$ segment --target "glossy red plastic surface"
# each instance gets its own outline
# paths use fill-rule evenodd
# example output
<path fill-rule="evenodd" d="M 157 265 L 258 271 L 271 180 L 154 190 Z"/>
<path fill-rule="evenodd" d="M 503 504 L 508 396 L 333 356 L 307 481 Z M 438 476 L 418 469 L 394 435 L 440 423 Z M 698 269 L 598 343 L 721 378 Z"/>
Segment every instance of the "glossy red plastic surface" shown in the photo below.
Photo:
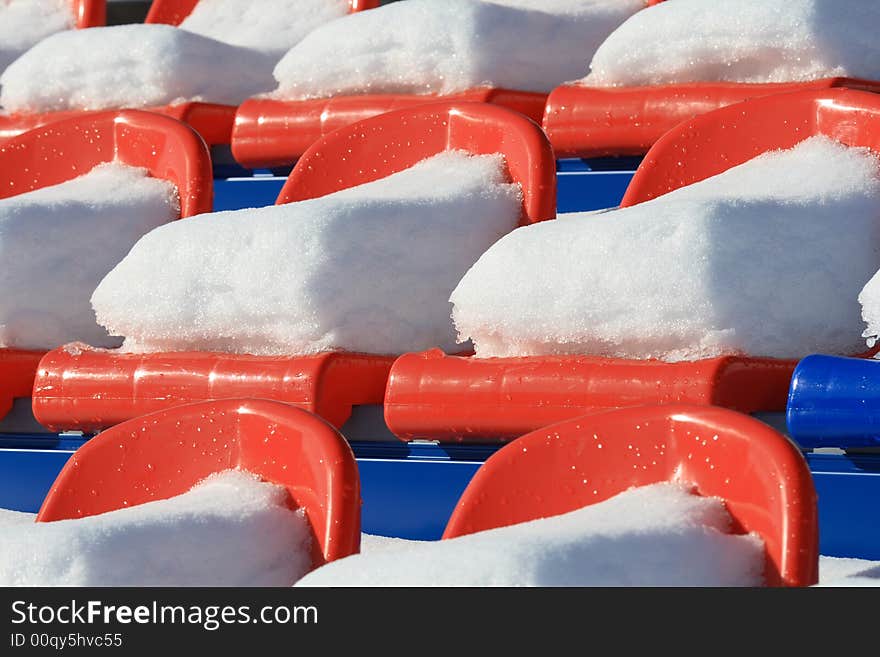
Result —
<path fill-rule="evenodd" d="M 557 88 L 548 96 L 543 124 L 558 157 L 594 157 L 612 155 L 642 155 L 665 133 L 681 122 L 707 112 L 752 98 L 802 91 L 844 87 L 880 93 L 880 82 L 845 78 L 829 78 L 806 82 L 767 84 L 721 83 L 711 82 L 653 86 L 604 88 L 575 85 L 565 85 Z"/>
<path fill-rule="evenodd" d="M 385 421 L 393 433 L 404 440 L 423 438 L 445 441 L 481 442 L 513 439 L 532 430 L 587 413 L 648 404 L 684 404 L 721 406 L 746 413 L 785 410 L 790 379 L 797 361 L 725 357 L 689 362 L 670 363 L 654 360 L 629 360 L 587 356 L 567 356 L 481 359 L 446 355 L 439 350 L 403 355 L 394 362 L 385 395 Z"/>
<path fill-rule="evenodd" d="M 236 110 L 235 106 L 196 102 L 186 102 L 175 105 L 148 108 L 133 111 L 146 111 L 172 117 L 187 124 L 199 133 L 208 145 L 229 144 Z M 35 114 L 0 114 L 0 146 L 8 140 L 25 132 L 54 122 L 81 117 L 93 113 L 73 110 Z"/>
<path fill-rule="evenodd" d="M 680 124 L 666 134 L 651 148 L 628 187 L 620 205 L 630 206 L 715 175 L 767 151 L 790 148 L 801 141 L 815 135 L 823 135 L 850 146 L 867 147 L 880 155 L 880 94 L 848 89 L 824 89 L 754 99 L 705 114 Z"/>
<path fill-rule="evenodd" d="M 525 115 L 540 123 L 547 95 L 506 89 L 478 88 L 456 94 L 446 96 L 403 94 L 361 95 L 298 101 L 285 101 L 257 98 L 246 100 L 238 110 L 232 135 L 232 149 L 235 159 L 244 166 L 253 168 L 289 165 L 301 157 L 313 143 L 335 130 L 384 113 L 436 102 L 481 102 L 508 108 Z"/>
<path fill-rule="evenodd" d="M 767 585 L 808 586 L 818 582 L 818 541 L 817 498 L 808 466 L 796 446 L 775 430 L 747 416 L 721 408 L 673 405 L 639 407 L 576 418 L 532 432 L 499 450 L 482 465 L 459 500 L 444 534 L 445 539 L 567 512 L 605 500 L 629 488 L 667 481 L 693 485 L 697 494 L 722 498 L 734 522 L 733 533 L 755 533 L 764 540 L 766 556 L 765 581 Z"/>
<path fill-rule="evenodd" d="M 0 187 L 0 199 L 61 183 L 84 174 L 99 164 L 115 160 L 134 166 L 146 168 L 152 176 L 169 180 L 177 186 L 181 201 L 181 217 L 211 211 L 213 188 L 210 155 L 202 140 L 188 127 L 167 117 L 140 111 L 94 113 L 73 118 L 30 131 L 0 145 L 0 169 L 4 183 Z M 0 419 L 8 412 L 12 405 L 13 398 L 30 396 L 41 352 L 0 349 Z"/>
<path fill-rule="evenodd" d="M 178 25 L 193 11 L 199 0 L 153 0 L 148 13 L 145 19 L 145 23 L 160 23 Z M 350 12 L 354 13 L 379 6 L 379 0 L 349 0 Z"/>
<path fill-rule="evenodd" d="M 188 126 L 164 116 L 137 110 L 123 110 L 82 114 L 26 132 L 0 145 L 0 168 L 3 172 L 3 184 L 0 188 L 0 199 L 64 182 L 87 173 L 98 164 L 113 161 L 147 169 L 151 176 L 170 180 L 179 190 L 182 218 L 210 211 L 213 197 L 213 182 L 210 155 L 203 141 Z"/>
<path fill-rule="evenodd" d="M 324 421 L 310 413 L 279 402 L 247 399 L 185 405 L 130 420 L 94 437 L 75 452 L 56 478 L 37 516 L 38 523 L 84 517 L 180 495 L 211 474 L 230 469 L 242 469 L 287 489 L 292 507 L 304 509 L 314 534 L 312 558 L 314 567 L 358 552 L 360 539 L 360 488 L 356 460 L 345 439 Z"/>
<path fill-rule="evenodd" d="M 45 353 L 41 351 L 36 351 L 0 348 L 0 420 L 12 409 L 14 398 L 28 398 L 31 394 L 34 380 L 40 360 Z"/>
<path fill-rule="evenodd" d="M 314 413 L 340 428 L 350 416 L 353 405 L 382 403 L 385 383 L 394 358 L 337 352 L 295 357 L 273 357 L 197 352 L 135 354 L 68 346 L 49 351 L 41 360 L 33 388 L 33 412 L 39 422 L 52 430 L 80 430 L 90 432 L 148 413 L 186 403 L 244 397 L 272 399 L 294 405 Z"/>
<path fill-rule="evenodd" d="M 72 0 L 72 3 L 76 20 L 76 27 L 80 29 L 92 27 L 97 27 L 106 25 L 106 0 Z"/>
<path fill-rule="evenodd" d="M 555 217 L 556 191 L 555 159 L 549 143 L 538 125 L 516 112 L 484 103 L 442 102 L 391 112 L 365 120 L 327 135 L 308 149 L 292 171 L 278 198 L 278 204 L 313 198 L 382 178 L 407 168 L 430 156 L 446 150 L 457 149 L 476 154 L 500 153 L 504 155 L 511 181 L 520 183 L 523 193 L 523 225 Z"/>

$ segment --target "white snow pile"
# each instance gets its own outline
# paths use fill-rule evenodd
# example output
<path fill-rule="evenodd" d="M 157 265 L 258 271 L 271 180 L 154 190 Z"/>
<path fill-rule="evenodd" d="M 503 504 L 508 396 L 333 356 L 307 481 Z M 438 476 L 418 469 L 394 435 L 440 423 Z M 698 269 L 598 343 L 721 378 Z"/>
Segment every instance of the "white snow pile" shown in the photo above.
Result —
<path fill-rule="evenodd" d="M 696 359 L 732 353 L 795 359 L 812 352 L 846 354 L 863 351 L 857 294 L 880 264 L 880 183 L 877 157 L 866 149 L 848 148 L 824 137 L 813 137 L 786 151 L 769 152 L 721 174 L 638 205 L 597 214 L 577 213 L 515 230 L 490 248 L 463 278 L 451 296 L 454 320 L 461 339 L 472 338 L 478 357 L 579 353 L 627 358 Z"/>
<path fill-rule="evenodd" d="M 477 0 L 408 0 L 353 14 L 318 27 L 287 53 L 274 70 L 279 87 L 273 94 L 277 98 L 302 99 L 347 94 L 386 93 L 449 94 L 488 85 L 542 93 L 582 75 L 584 63 L 611 31 L 644 5 L 642 0 L 557 0 L 549 4 L 538 0 L 500 0 L 494 3 Z"/>
<path fill-rule="evenodd" d="M 491 244 L 517 225 L 521 207 L 520 185 L 507 183 L 502 155 L 474 156 L 454 151 L 440 154 L 386 178 L 319 198 L 285 205 L 209 214 L 162 226 L 143 237 L 99 285 L 91 299 L 99 321 L 115 335 L 125 336 L 124 349 L 132 351 L 208 350 L 258 354 L 309 354 L 333 349 L 392 354 L 434 347 L 456 348 L 449 295 L 463 274 Z"/>
<path fill-rule="evenodd" d="M 676 0 L 662 3 L 635 14 L 611 34 L 595 53 L 587 76 L 579 82 L 591 86 L 632 86 L 705 81 L 725 81 L 758 83 L 802 81 L 835 76 L 880 79 L 880 43 L 875 36 L 880 22 L 880 4 L 875 0 L 741 0 L 708 4 L 703 0 Z"/>
<path fill-rule="evenodd" d="M 303 510 L 287 509 L 288 494 L 283 487 L 261 481 L 243 471 L 229 471 L 214 475 L 180 496 L 88 517 L 44 523 L 24 523 L 25 514 L 0 514 L 0 586 L 289 586 L 311 568 L 311 531 Z"/>
<path fill-rule="evenodd" d="M 862 333 L 862 337 L 867 339 L 868 346 L 872 348 L 877 344 L 878 336 L 880 336 L 880 271 L 877 271 L 865 285 L 858 296 L 858 300 L 861 305 L 861 315 L 863 320 L 867 326 Z M 880 354 L 876 354 L 875 358 L 880 358 Z"/>
<path fill-rule="evenodd" d="M 684 486 L 666 483 L 630 489 L 601 503 L 560 515 L 442 541 L 388 545 L 376 544 L 371 551 L 325 564 L 296 583 L 303 586 L 754 586 L 763 583 L 764 544 L 756 535 L 727 535 L 731 520 L 721 499 L 695 496 Z"/>
<path fill-rule="evenodd" d="M 97 346 L 119 345 L 96 323 L 89 297 L 103 277 L 120 261 L 139 238 L 154 228 L 175 218 L 179 215 L 177 191 L 171 182 L 149 177 L 145 170 L 117 163 L 107 163 L 94 168 L 91 172 L 70 181 L 0 200 L 0 303 L 0 346 L 27 349 L 49 349 L 71 341 L 84 341 Z"/>
<path fill-rule="evenodd" d="M 854 558 L 844 558 L 821 556 L 819 560 L 819 587 L 880 587 L 880 562 Z"/>
<path fill-rule="evenodd" d="M 8 113 L 72 110 L 92 110 L 121 107 L 146 107 L 190 101 L 237 104 L 252 95 L 272 89 L 274 85 L 271 72 L 275 60 L 257 51 L 227 44 L 168 25 L 150 24 L 135 24 L 59 32 L 41 41 L 11 64 L 0 77 L 0 104 Z"/>
<path fill-rule="evenodd" d="M 273 55 L 276 61 L 311 31 L 322 24 L 349 13 L 349 0 L 262 0 L 258 2 L 244 2 L 240 0 L 199 0 L 191 14 L 181 22 L 179 28 L 234 45 L 253 49 Z"/>
<path fill-rule="evenodd" d="M 36 43 L 53 33 L 74 28 L 75 18 L 70 0 L 0 0 L 0 73 L 11 63 Z"/>

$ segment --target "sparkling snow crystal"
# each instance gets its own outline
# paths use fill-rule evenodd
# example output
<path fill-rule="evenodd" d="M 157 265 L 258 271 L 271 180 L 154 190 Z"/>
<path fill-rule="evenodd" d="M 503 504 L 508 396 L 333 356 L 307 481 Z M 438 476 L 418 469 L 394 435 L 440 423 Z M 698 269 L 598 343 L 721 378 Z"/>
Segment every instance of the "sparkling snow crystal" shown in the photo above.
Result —
<path fill-rule="evenodd" d="M 274 95 L 283 98 L 304 98 L 363 93 L 455 93 L 474 87 L 488 85 L 530 91 L 548 91 L 562 82 L 582 76 L 584 65 L 604 38 L 626 18 L 644 6 L 642 0 L 558 0 L 549 4 L 535 0 L 500 0 L 497 4 L 475 0 L 407 0 L 335 20 L 312 31 L 280 61 L 274 72 L 280 86 Z"/>
<path fill-rule="evenodd" d="M 517 229 L 490 248 L 468 272 L 452 294 L 453 317 L 461 339 L 472 338 L 478 357 L 577 353 L 632 358 L 695 359 L 731 353 L 796 359 L 812 352 L 847 354 L 863 351 L 857 294 L 880 264 L 880 188 L 877 158 L 865 149 L 848 148 L 823 137 L 814 137 L 787 151 L 767 153 L 715 177 L 628 208 L 604 212 L 562 215 L 559 219 Z"/>
<path fill-rule="evenodd" d="M 116 163 L 99 165 L 87 174 L 67 182 L 0 200 L 0 314 L 0 346 L 30 349 L 53 348 L 67 342 L 82 340 L 98 346 L 117 345 L 96 322 L 89 300 L 97 284 L 120 261 L 139 238 L 152 229 L 178 217 L 177 189 L 167 181 L 148 177 L 146 171 Z"/>
<path fill-rule="evenodd" d="M 875 0 L 743 0 L 709 3 L 704 0 L 675 0 L 662 3 L 634 15 L 610 35 L 595 53 L 588 76 L 581 81 L 589 86 L 631 86 L 703 81 L 775 82 L 798 81 L 837 76 L 880 79 L 880 43 L 875 35 L 880 21 L 880 4 Z"/>
<path fill-rule="evenodd" d="M 89 517 L 45 523 L 25 523 L 7 512 L 7 519 L 0 515 L 0 586 L 284 586 L 292 584 L 311 568 L 311 531 L 303 511 L 287 509 L 288 494 L 282 487 L 262 482 L 242 471 L 228 471 L 214 475 L 182 495 Z"/>
<path fill-rule="evenodd" d="M 658 484 L 629 490 L 603 502 L 565 514 L 441 541 L 403 543 L 371 541 L 367 552 L 329 563 L 311 572 L 297 584 L 304 586 L 752 586 L 762 583 L 764 562 L 763 542 L 754 535 L 726 535 L 731 520 L 721 500 L 696 496 L 676 484 Z"/>
<path fill-rule="evenodd" d="M 135 351 L 214 350 L 260 354 L 295 354 L 337 349 L 378 353 L 396 353 L 433 347 L 455 348 L 448 296 L 464 273 L 490 245 L 517 225 L 521 206 L 519 185 L 505 182 L 503 158 L 498 155 L 473 157 L 460 152 L 447 152 L 381 180 L 316 199 L 291 204 L 205 215 L 159 227 L 140 240 L 95 291 L 91 301 L 100 321 L 112 334 L 126 337 L 124 348 Z"/>
<path fill-rule="evenodd" d="M 225 104 L 238 104 L 250 96 L 274 87 L 271 72 L 274 61 L 271 57 L 256 51 L 230 45 L 168 25 L 136 24 L 60 32 L 43 40 L 9 66 L 0 78 L 0 103 L 7 112 L 28 112 L 156 106 L 192 100 Z"/>

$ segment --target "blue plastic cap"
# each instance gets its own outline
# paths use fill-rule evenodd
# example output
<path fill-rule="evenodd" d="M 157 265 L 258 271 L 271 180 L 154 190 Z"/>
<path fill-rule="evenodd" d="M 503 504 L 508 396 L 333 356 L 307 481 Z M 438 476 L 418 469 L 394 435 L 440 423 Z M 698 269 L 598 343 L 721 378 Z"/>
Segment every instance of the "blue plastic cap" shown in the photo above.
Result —
<path fill-rule="evenodd" d="M 822 355 L 809 355 L 797 365 L 791 382 L 786 413 L 787 426 L 793 439 L 803 448 L 832 447 L 880 447 L 880 361 L 872 359 L 841 357 Z"/>

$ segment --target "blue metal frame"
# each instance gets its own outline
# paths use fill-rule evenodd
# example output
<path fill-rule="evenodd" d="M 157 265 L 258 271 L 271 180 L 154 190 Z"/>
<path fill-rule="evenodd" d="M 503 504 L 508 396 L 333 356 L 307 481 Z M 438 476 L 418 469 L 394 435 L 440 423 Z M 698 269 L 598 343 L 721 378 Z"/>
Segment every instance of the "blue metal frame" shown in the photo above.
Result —
<path fill-rule="evenodd" d="M 559 212 L 572 212 L 596 210 L 614 207 L 618 205 L 641 158 L 604 158 L 590 160 L 568 159 L 557 161 L 557 207 Z M 223 175 L 214 179 L 214 210 L 221 211 L 272 205 L 286 180 L 286 170 L 263 170 L 251 171 L 234 167 L 226 166 L 216 172 Z"/>
<path fill-rule="evenodd" d="M 440 445 L 433 443 L 396 443 L 352 442 L 359 469 L 363 498 L 362 529 L 371 534 L 421 540 L 438 540 L 460 496 L 482 463 L 498 449 L 500 445 Z M 880 560 L 880 525 L 875 518 L 880 504 L 880 454 L 826 454 L 806 453 L 819 498 L 820 550 L 822 555 Z M 84 441 L 83 437 L 7 435 L 0 439 L 0 507 L 19 511 L 36 512 L 55 478 L 67 460 Z"/>
<path fill-rule="evenodd" d="M 618 205 L 641 159 L 642 158 L 606 158 L 589 160 L 567 159 L 557 161 L 557 212 L 562 213 L 590 211 L 614 207 Z"/>

